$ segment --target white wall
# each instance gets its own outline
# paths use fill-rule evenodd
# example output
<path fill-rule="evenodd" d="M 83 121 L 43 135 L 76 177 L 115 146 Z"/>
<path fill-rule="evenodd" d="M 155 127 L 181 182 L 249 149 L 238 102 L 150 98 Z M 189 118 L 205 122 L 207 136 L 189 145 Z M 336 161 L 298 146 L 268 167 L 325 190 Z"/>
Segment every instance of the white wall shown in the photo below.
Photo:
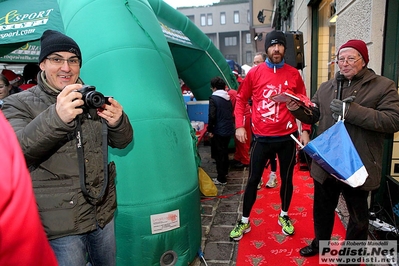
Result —
<path fill-rule="evenodd" d="M 377 74 L 381 74 L 382 66 L 383 44 L 383 40 L 385 16 L 385 10 L 386 4 L 384 0 L 357 0 L 353 1 L 345 0 L 336 0 L 337 6 L 337 14 L 338 16 L 336 24 L 336 42 L 337 48 L 348 40 L 351 39 L 360 39 L 366 42 L 369 52 L 370 61 L 368 67 L 373 69 Z"/>
<path fill-rule="evenodd" d="M 307 94 L 310 95 L 310 78 L 311 74 L 310 70 L 311 54 L 311 45 L 310 47 L 311 39 L 311 14 L 310 10 L 307 5 L 308 0 L 298 0 L 294 2 L 293 14 L 292 21 L 291 30 L 295 31 L 299 31 L 303 33 L 304 48 L 305 62 L 305 68 L 303 69 L 302 76 L 304 80 L 307 90 Z"/>

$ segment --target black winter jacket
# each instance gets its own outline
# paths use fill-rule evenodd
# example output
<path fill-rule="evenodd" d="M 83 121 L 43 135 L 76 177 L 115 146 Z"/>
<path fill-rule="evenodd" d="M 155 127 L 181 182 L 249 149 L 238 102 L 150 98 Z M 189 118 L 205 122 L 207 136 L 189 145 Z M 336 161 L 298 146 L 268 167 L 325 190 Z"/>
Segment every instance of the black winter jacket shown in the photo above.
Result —
<path fill-rule="evenodd" d="M 42 222 L 49 240 L 65 236 L 86 233 L 95 229 L 97 222 L 101 228 L 112 220 L 116 208 L 115 173 L 115 167 L 111 167 L 112 172 L 109 176 L 108 188 L 102 200 L 96 204 L 87 200 L 82 193 L 79 182 L 79 173 L 75 133 L 76 125 L 76 120 L 69 124 L 65 124 L 56 113 L 55 105 L 58 92 L 50 87 L 43 80 L 43 73 L 37 85 L 28 90 L 7 97 L 4 102 L 3 112 L 15 130 L 31 174 L 35 194 Z M 91 195 L 98 195 L 103 185 L 104 172 L 101 129 L 102 125 L 100 117 L 96 114 L 96 110 L 90 110 L 88 113 L 81 115 L 82 134 L 86 175 L 86 187 Z M 120 124 L 113 128 L 108 127 L 108 145 L 114 148 L 125 148 L 133 139 L 133 130 L 126 114 L 124 112 Z"/>
<path fill-rule="evenodd" d="M 226 91 L 218 90 L 209 98 L 209 105 L 208 124 L 207 131 L 214 134 L 222 136 L 233 136 L 235 132 L 233 113 L 233 107 L 228 95 Z"/>

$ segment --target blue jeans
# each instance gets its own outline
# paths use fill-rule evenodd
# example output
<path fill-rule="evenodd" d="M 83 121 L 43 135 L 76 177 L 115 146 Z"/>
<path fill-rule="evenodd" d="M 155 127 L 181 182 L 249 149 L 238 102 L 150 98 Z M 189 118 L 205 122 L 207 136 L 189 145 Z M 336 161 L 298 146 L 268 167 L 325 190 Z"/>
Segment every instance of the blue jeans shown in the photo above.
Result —
<path fill-rule="evenodd" d="M 114 226 L 114 218 L 103 228 L 97 227 L 97 229 L 86 234 L 67 236 L 56 239 L 50 241 L 50 244 L 56 255 L 59 266 L 83 266 L 90 262 L 92 266 L 97 266 L 101 265 L 110 266 L 116 265 L 116 244 Z"/>

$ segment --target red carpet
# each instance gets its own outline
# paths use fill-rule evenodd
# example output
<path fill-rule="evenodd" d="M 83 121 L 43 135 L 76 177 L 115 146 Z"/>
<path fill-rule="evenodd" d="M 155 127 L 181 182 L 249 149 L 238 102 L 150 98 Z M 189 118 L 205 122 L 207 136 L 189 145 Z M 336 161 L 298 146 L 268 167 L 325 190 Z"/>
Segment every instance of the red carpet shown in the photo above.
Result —
<path fill-rule="evenodd" d="M 258 191 L 258 198 L 253 208 L 250 216 L 251 226 L 251 231 L 242 238 L 239 243 L 236 265 L 241 266 L 282 265 L 318 265 L 318 255 L 310 258 L 304 258 L 299 255 L 299 249 L 310 243 L 314 236 L 313 223 L 313 180 L 309 175 L 309 171 L 299 171 L 299 167 L 297 163 L 294 175 L 294 193 L 289 211 L 289 215 L 295 228 L 295 234 L 292 236 L 287 236 L 282 233 L 280 224 L 278 226 L 278 217 L 281 205 L 279 196 L 280 184 L 280 178 L 277 188 L 263 188 Z M 332 239 L 344 239 L 345 234 L 345 230 L 337 214 L 336 217 Z M 270 170 L 266 169 L 263 176 L 264 182 L 267 182 Z"/>

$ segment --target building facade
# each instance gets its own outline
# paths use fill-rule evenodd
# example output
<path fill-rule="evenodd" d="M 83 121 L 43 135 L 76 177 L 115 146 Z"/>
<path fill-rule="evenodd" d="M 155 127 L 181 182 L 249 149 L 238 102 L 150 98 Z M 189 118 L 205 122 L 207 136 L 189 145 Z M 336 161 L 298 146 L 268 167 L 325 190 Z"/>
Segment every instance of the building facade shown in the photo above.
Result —
<path fill-rule="evenodd" d="M 256 51 L 255 45 L 256 45 L 250 30 L 250 24 L 252 17 L 249 6 L 249 0 L 246 1 L 222 2 L 208 6 L 196 7 L 186 7 L 178 8 L 179 11 L 185 15 L 204 33 L 211 39 L 215 46 L 219 49 L 226 59 L 233 60 L 241 65 L 245 64 L 252 65 L 254 55 Z"/>
<path fill-rule="evenodd" d="M 264 51 L 264 41 L 266 34 L 274 29 L 278 29 L 287 32 L 299 32 L 303 38 L 304 66 L 300 70 L 310 96 L 314 94 L 322 82 L 332 78 L 337 70 L 335 62 L 338 48 L 349 39 L 361 39 L 365 41 L 368 47 L 370 60 L 368 67 L 372 69 L 378 74 L 385 76 L 395 81 L 397 86 L 399 82 L 399 16 L 399 0 L 393 0 L 268 0 L 226 1 L 209 6 L 177 9 L 190 18 L 213 42 L 226 58 L 234 60 L 240 64 L 252 65 L 253 56 L 256 52 Z M 397 181 L 399 187 L 399 133 L 386 137 L 385 152 L 382 174 L 383 182 L 389 177 Z"/>

